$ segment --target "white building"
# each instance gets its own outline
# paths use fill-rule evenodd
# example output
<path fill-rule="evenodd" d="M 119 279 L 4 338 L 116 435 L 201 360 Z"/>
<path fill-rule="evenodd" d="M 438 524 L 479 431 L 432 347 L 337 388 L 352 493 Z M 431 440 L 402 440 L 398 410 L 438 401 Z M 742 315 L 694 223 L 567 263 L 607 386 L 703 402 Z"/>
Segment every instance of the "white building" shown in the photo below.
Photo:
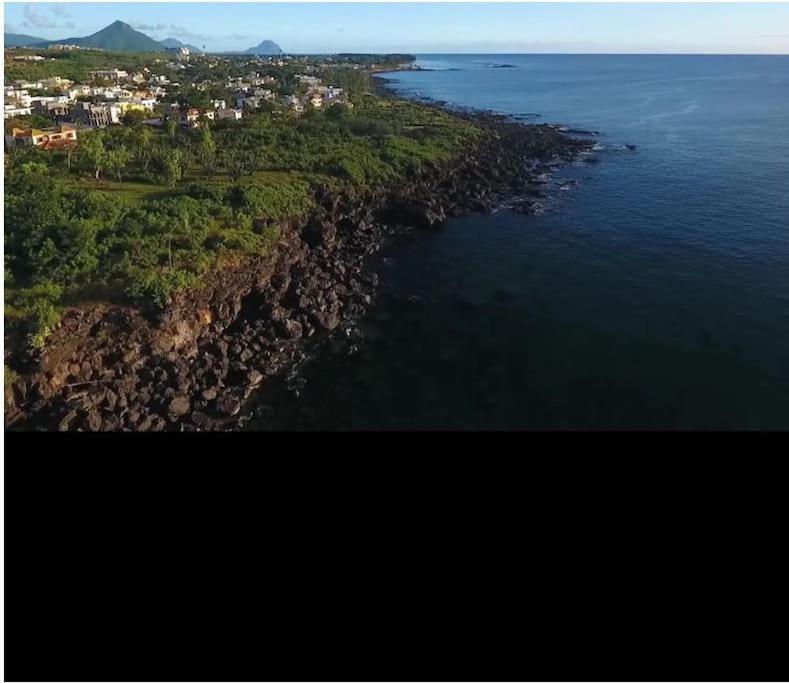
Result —
<path fill-rule="evenodd" d="M 115 69 L 111 69 L 107 70 L 99 70 L 91 72 L 91 78 L 104 78 L 116 82 L 120 80 L 125 80 L 130 77 L 127 71 Z"/>
<path fill-rule="evenodd" d="M 19 116 L 28 116 L 32 114 L 32 109 L 28 106 L 26 107 L 13 104 L 7 104 L 6 102 L 4 109 L 4 118 L 6 119 Z"/>

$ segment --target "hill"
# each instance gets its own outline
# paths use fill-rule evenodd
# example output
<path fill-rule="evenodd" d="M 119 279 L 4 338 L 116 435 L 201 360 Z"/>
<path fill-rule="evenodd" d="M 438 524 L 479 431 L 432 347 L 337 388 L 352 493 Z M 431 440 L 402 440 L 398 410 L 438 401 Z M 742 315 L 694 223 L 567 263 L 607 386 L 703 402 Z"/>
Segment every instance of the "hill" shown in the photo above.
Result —
<path fill-rule="evenodd" d="M 91 35 L 84 37 L 74 37 L 44 42 L 41 46 L 46 46 L 56 44 L 71 44 L 83 47 L 90 47 L 119 52 L 155 52 L 164 50 L 162 44 L 121 21 L 116 21 L 103 29 Z"/>
<path fill-rule="evenodd" d="M 24 47 L 46 42 L 46 39 L 23 34 L 4 33 L 4 43 L 6 48 L 15 47 Z"/>
<path fill-rule="evenodd" d="M 244 53 L 263 55 L 278 55 L 284 53 L 278 44 L 270 40 L 263 40 L 257 46 L 249 48 Z"/>

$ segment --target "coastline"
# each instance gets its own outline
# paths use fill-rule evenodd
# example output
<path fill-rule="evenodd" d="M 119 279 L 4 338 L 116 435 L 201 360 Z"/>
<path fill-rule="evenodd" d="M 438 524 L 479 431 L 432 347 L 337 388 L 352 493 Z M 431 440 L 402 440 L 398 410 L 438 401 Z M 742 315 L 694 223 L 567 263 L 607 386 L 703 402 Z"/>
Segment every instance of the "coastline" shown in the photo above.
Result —
<path fill-rule="evenodd" d="M 17 429 L 47 429 L 100 431 L 235 430 L 249 417 L 250 403 L 265 379 L 291 370 L 317 341 L 344 332 L 373 305 L 379 276 L 366 266 L 367 257 L 398 236 L 439 224 L 448 218 L 476 212 L 486 213 L 508 201 L 511 209 L 527 213 L 538 211 L 547 176 L 556 166 L 591 148 L 595 141 L 572 138 L 551 124 L 524 124 L 497 113 L 457 110 L 442 103 L 420 103 L 478 123 L 485 138 L 464 158 L 442 165 L 430 164 L 420 167 L 402 185 L 316 196 L 316 210 L 281 222 L 278 246 L 270 256 L 251 258 L 214 273 L 200 290 L 180 294 L 157 321 L 148 321 L 138 310 L 116 306 L 86 307 L 69 310 L 41 353 L 30 361 L 30 371 L 20 376 L 6 393 L 6 426 Z M 383 84 L 387 77 L 374 75 L 377 95 L 404 100 Z"/>

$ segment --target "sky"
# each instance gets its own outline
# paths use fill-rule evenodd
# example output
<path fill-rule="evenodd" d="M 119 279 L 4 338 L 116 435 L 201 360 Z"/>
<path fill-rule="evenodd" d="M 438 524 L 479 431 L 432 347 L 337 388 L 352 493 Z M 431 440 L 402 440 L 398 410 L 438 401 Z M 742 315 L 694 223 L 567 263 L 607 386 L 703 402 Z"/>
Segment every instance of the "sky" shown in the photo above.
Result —
<path fill-rule="evenodd" d="M 5 31 L 52 39 L 89 35 L 118 19 L 159 40 L 170 36 L 212 51 L 243 50 L 267 38 L 276 41 L 286 53 L 355 52 L 464 53 L 774 53 L 789 54 L 789 3 L 393 3 L 212 3 L 190 2 L 158 3 L 9 3 L 4 3 Z"/>

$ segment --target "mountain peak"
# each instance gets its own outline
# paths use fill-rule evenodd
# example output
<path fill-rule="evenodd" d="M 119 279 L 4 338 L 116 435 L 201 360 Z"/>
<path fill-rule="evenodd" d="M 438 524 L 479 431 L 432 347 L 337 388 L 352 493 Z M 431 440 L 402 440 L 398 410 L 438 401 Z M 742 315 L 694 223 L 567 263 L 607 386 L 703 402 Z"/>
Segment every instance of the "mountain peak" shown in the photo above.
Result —
<path fill-rule="evenodd" d="M 282 54 L 283 51 L 279 45 L 273 41 L 264 38 L 257 46 L 246 49 L 247 53 L 263 55 L 275 55 Z"/>
<path fill-rule="evenodd" d="M 84 47 L 90 47 L 113 51 L 146 52 L 162 51 L 163 47 L 155 40 L 133 28 L 128 24 L 117 19 L 111 24 L 91 35 L 84 37 L 75 37 L 52 41 L 47 41 L 46 45 L 60 43 L 74 44 Z"/>

